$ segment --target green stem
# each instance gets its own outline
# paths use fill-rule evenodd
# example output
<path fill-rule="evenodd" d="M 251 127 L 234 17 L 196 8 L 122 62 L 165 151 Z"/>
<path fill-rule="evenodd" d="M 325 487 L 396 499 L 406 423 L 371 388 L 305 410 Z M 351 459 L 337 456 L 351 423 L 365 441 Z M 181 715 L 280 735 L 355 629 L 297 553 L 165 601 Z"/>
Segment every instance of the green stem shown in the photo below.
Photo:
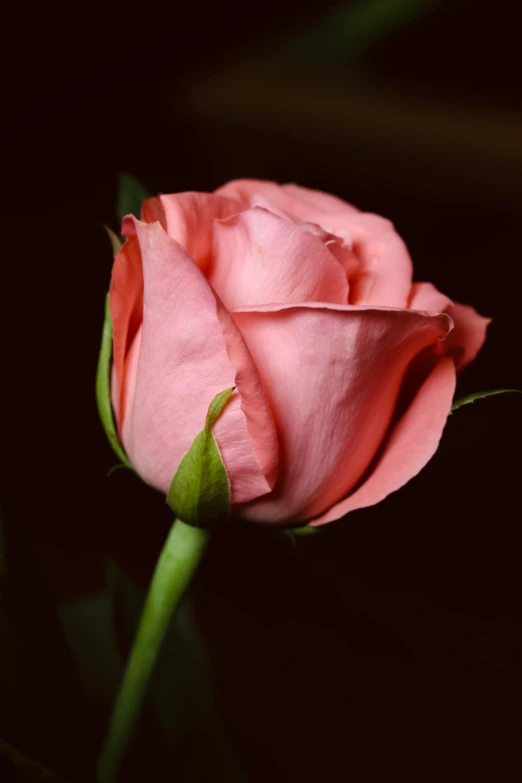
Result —
<path fill-rule="evenodd" d="M 177 519 L 171 529 L 158 561 L 149 589 L 138 630 L 115 705 L 106 737 L 98 763 L 98 783 L 112 783 L 116 778 L 119 766 L 136 724 L 149 679 L 152 672 L 163 640 L 172 616 L 202 557 L 208 538 L 208 531 L 190 526 Z"/>

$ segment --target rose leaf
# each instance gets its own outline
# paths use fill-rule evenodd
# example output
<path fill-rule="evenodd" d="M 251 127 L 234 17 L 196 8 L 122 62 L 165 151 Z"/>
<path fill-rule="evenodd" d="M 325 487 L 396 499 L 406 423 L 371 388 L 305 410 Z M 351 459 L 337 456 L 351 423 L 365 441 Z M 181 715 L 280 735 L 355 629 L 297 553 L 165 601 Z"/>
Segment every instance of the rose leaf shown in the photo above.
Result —
<path fill-rule="evenodd" d="M 451 413 L 463 406 L 472 403 L 476 400 L 500 394 L 509 393 L 522 393 L 522 390 L 510 389 L 500 389 L 496 390 L 490 390 L 478 392 L 465 396 L 453 402 L 451 409 Z"/>

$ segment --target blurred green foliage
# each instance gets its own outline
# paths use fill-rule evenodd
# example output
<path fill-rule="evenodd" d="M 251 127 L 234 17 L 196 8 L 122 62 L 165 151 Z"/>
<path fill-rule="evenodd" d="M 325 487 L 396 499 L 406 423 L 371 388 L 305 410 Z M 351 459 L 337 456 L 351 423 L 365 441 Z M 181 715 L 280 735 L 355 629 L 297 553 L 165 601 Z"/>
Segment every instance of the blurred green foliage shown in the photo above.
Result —
<path fill-rule="evenodd" d="M 308 63 L 314 66 L 319 64 L 330 65 L 352 64 L 363 57 L 384 38 L 410 23 L 418 17 L 431 11 L 440 5 L 440 0 L 359 0 L 359 2 L 343 2 L 327 13 L 312 27 L 298 34 L 293 35 L 283 48 L 284 57 L 297 64 L 302 65 Z"/>

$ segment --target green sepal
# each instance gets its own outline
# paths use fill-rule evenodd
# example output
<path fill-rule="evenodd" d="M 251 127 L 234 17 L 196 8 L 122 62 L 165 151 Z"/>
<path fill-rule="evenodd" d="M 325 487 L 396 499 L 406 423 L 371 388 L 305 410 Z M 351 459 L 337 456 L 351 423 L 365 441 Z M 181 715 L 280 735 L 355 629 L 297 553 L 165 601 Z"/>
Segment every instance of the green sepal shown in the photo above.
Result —
<path fill-rule="evenodd" d="M 305 526 L 285 528 L 281 530 L 282 533 L 290 538 L 293 546 L 295 546 L 297 537 L 307 537 L 312 534 L 318 533 L 320 528 L 305 525 Z"/>
<path fill-rule="evenodd" d="M 151 196 L 150 192 L 140 180 L 134 176 L 126 172 L 120 172 L 118 176 L 118 183 L 117 206 L 116 205 L 117 216 L 120 226 L 124 216 L 130 214 L 139 218 L 143 201 Z"/>
<path fill-rule="evenodd" d="M 114 259 L 122 247 L 122 243 L 119 238 L 107 225 L 103 224 L 103 226 L 108 236 L 112 248 L 113 254 Z"/>
<path fill-rule="evenodd" d="M 451 409 L 451 413 L 463 406 L 472 403 L 476 400 L 496 395 L 507 393 L 522 393 L 522 390 L 510 389 L 501 389 L 497 390 L 491 390 L 474 393 L 463 397 L 453 402 Z"/>
<path fill-rule="evenodd" d="M 129 469 L 133 469 L 120 442 L 115 426 L 111 402 L 110 385 L 110 376 L 112 352 L 112 324 L 109 303 L 109 297 L 107 293 L 105 304 L 105 315 L 102 333 L 102 337 L 98 361 L 96 377 L 96 397 L 99 416 L 111 447 L 123 465 Z"/>
<path fill-rule="evenodd" d="M 175 515 L 184 522 L 196 526 L 201 526 L 229 513 L 230 487 L 228 475 L 212 431 L 213 426 L 236 387 L 223 391 L 215 396 L 209 406 L 204 428 L 198 433 L 189 449 L 181 460 L 168 492 L 167 503 Z"/>
<path fill-rule="evenodd" d="M 299 527 L 291 528 L 289 529 L 292 534 L 298 536 L 308 536 L 319 532 L 319 527 L 312 527 L 308 525 Z"/>

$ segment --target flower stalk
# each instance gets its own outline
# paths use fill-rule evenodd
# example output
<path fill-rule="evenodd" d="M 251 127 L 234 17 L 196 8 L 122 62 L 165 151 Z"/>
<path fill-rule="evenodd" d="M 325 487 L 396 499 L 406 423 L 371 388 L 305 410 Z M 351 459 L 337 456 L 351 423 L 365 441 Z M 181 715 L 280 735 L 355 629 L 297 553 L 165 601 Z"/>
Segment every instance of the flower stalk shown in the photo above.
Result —
<path fill-rule="evenodd" d="M 159 651 L 172 617 L 202 558 L 208 539 L 208 530 L 190 526 L 176 518 L 173 524 L 157 563 L 151 582 L 135 639 L 116 701 L 98 763 L 97 776 L 98 783 L 113 783 L 137 722 L 149 680 L 155 665 Z"/>

